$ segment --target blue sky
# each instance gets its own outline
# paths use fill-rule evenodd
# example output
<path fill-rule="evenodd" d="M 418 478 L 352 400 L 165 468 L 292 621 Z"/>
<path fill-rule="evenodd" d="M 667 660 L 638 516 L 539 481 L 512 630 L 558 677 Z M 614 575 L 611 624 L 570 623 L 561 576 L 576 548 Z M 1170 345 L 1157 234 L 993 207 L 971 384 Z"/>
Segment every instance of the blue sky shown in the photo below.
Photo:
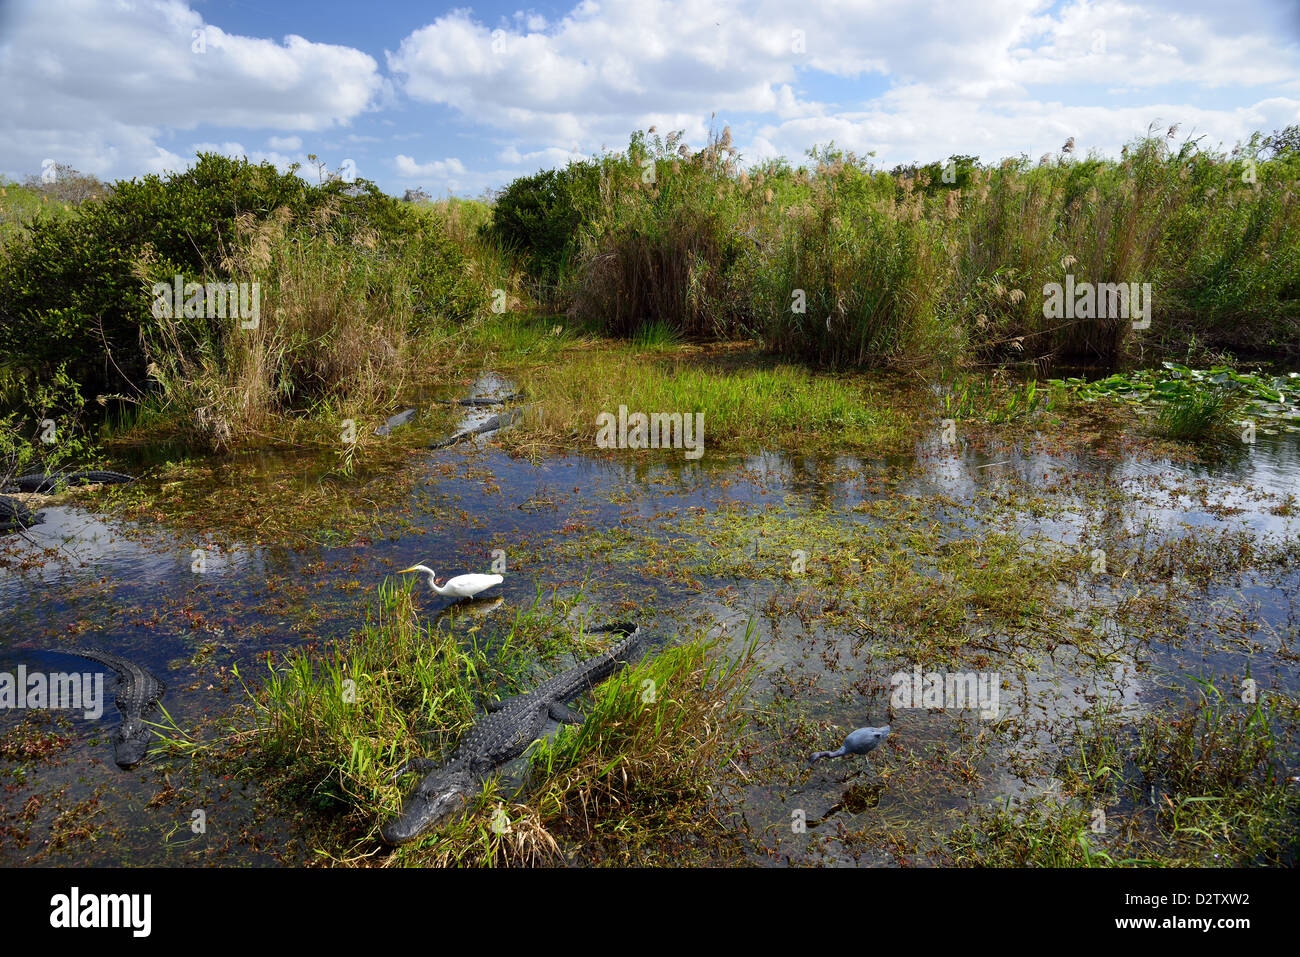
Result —
<path fill-rule="evenodd" d="M 1036 158 L 1074 136 L 1079 151 L 1110 154 L 1153 122 L 1228 148 L 1253 132 L 1300 122 L 1300 4 L 1291 0 L 1060 0 L 801 0 L 601 0 L 541 5 L 239 0 L 0 0 L 0 173 L 21 180 L 51 159 L 109 179 L 184 168 L 201 148 L 287 165 L 314 153 L 335 169 L 347 163 L 394 194 L 411 187 L 470 195 L 571 158 L 623 147 L 633 129 L 684 130 L 687 144 L 701 146 L 710 128 L 727 124 L 748 162 L 782 155 L 798 162 L 810 146 L 829 142 L 875 156 L 879 166 L 969 152 L 989 161 L 1023 153 Z"/>

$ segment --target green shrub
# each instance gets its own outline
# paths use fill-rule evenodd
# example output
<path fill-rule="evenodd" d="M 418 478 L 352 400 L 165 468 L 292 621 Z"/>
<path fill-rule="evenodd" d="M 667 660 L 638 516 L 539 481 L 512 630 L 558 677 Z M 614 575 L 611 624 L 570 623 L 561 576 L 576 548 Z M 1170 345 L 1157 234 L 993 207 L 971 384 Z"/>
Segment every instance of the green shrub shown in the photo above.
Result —
<path fill-rule="evenodd" d="M 508 250 L 523 257 L 528 272 L 534 279 L 554 283 L 563 275 L 580 242 L 580 227 L 595 200 L 600 170 L 594 163 L 579 162 L 562 169 L 554 169 L 514 180 L 497 198 L 493 206 L 491 222 L 483 227 L 484 235 L 501 243 Z"/>
<path fill-rule="evenodd" d="M 0 488 L 5 487 L 13 477 L 34 470 L 55 471 L 63 465 L 83 466 L 90 463 L 91 443 L 81 428 L 80 420 L 84 404 L 76 383 L 60 368 L 48 376 L 36 377 L 28 370 L 0 366 Z"/>
<path fill-rule="evenodd" d="M 363 233 L 374 237 L 366 254 L 381 258 L 399 253 L 414 260 L 413 287 L 425 315 L 468 318 L 486 301 L 486 290 L 474 287 L 462 257 L 436 224 L 413 213 L 366 181 L 308 186 L 292 172 L 281 173 L 268 163 L 259 164 L 201 153 L 195 165 L 185 172 L 116 183 L 109 197 L 82 205 L 77 216 L 34 221 L 27 236 L 7 241 L 0 264 L 0 309 L 7 318 L 0 330 L 0 348 L 8 356 L 46 370 L 65 365 L 87 391 L 145 391 L 152 299 L 136 265 L 147 259 L 150 281 L 167 280 L 179 273 L 188 281 L 231 280 L 228 258 L 239 220 L 264 221 L 282 209 L 291 221 L 328 233 L 343 242 Z M 218 339 L 219 329 L 202 334 Z"/>

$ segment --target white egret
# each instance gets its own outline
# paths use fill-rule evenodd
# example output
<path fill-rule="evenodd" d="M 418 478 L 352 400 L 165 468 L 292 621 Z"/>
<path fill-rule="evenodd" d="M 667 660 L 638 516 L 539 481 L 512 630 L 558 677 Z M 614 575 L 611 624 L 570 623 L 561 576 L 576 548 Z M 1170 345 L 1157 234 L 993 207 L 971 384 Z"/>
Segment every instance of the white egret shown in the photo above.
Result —
<path fill-rule="evenodd" d="M 470 598 L 490 588 L 503 582 L 503 576 L 496 574 L 466 574 L 450 578 L 444 586 L 438 586 L 436 578 L 436 573 L 425 565 L 419 564 L 399 571 L 403 573 L 422 572 L 428 576 L 429 585 L 435 593 L 441 596 L 456 598 Z"/>

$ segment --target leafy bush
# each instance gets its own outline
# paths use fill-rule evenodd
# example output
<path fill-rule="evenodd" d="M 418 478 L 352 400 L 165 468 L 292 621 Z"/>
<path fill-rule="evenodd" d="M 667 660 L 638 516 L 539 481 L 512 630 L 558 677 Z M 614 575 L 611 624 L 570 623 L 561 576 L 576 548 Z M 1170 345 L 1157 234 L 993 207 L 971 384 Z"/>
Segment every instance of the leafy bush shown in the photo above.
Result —
<path fill-rule="evenodd" d="M 491 222 L 483 227 L 484 234 L 499 242 L 508 250 L 524 257 L 527 270 L 534 279 L 553 283 L 561 277 L 580 244 L 579 228 L 584 221 L 584 214 L 594 202 L 599 178 L 599 168 L 593 163 L 579 162 L 562 169 L 554 169 L 514 180 L 497 198 L 493 207 Z"/>
<path fill-rule="evenodd" d="M 80 427 L 80 418 L 84 404 L 76 383 L 60 368 L 48 377 L 35 377 L 27 370 L 9 368 L 0 373 L 0 488 L 4 488 L 13 477 L 33 470 L 54 471 L 65 464 L 88 465 L 91 444 Z"/>
<path fill-rule="evenodd" d="M 0 309 L 7 317 L 0 329 L 0 351 L 45 370 L 64 365 L 88 391 L 145 390 L 148 341 L 152 337 L 151 297 L 135 266 L 147 259 L 151 281 L 182 274 L 187 281 L 230 280 L 228 256 L 240 217 L 262 222 L 283 209 L 291 221 L 347 241 L 364 231 L 376 236 L 372 255 L 386 257 L 399 248 L 417 264 L 413 274 L 414 292 L 427 311 L 451 318 L 467 318 L 485 302 L 486 291 L 474 288 L 458 251 L 435 224 L 413 213 L 366 181 L 350 184 L 335 180 L 311 187 L 291 172 L 281 173 L 268 163 L 258 165 L 213 154 L 201 154 L 192 169 L 163 178 L 155 175 L 115 184 L 109 197 L 81 206 L 79 216 L 33 221 L 28 236 L 6 242 L 0 266 Z"/>

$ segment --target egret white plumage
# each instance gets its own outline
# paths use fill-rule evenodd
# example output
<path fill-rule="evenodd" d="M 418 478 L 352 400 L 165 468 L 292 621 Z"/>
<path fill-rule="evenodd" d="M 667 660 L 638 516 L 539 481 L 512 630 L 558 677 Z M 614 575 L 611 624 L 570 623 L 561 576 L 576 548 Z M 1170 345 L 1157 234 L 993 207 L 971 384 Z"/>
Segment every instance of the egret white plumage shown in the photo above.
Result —
<path fill-rule="evenodd" d="M 431 589 L 440 596 L 456 598 L 471 598 L 488 589 L 503 582 L 503 576 L 496 574 L 468 574 L 451 577 L 444 586 L 438 586 L 436 573 L 425 565 L 419 564 L 399 571 L 400 574 L 421 572 L 427 575 Z"/>
<path fill-rule="evenodd" d="M 834 751 L 822 751 L 813 753 L 810 759 L 810 764 L 824 758 L 842 757 L 851 754 L 868 754 L 882 743 L 887 735 L 891 732 L 891 725 L 880 727 L 867 727 L 856 729 L 847 736 L 842 746 Z"/>

